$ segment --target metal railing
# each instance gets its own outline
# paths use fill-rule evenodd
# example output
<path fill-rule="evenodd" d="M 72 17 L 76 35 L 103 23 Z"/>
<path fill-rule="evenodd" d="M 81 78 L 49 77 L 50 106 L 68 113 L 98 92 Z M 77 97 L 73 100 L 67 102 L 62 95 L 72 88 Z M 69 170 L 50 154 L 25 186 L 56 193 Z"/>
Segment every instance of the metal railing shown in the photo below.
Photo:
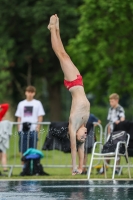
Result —
<path fill-rule="evenodd" d="M 35 123 L 41 125 L 39 133 L 39 139 L 37 143 L 37 149 L 40 150 L 44 153 L 44 157 L 41 161 L 41 165 L 42 164 L 44 168 L 71 168 L 72 166 L 71 164 L 70 166 L 71 154 L 69 153 L 65 153 L 55 149 L 54 147 L 55 145 L 56 139 L 53 143 L 53 150 L 46 150 L 42 151 L 43 144 L 44 144 L 46 137 L 48 137 L 49 129 L 51 122 L 42 122 L 40 123 Z M 9 169 L 8 173 L 8 177 L 10 177 L 12 175 L 14 168 L 21 168 L 22 170 L 23 164 L 22 166 L 21 160 L 22 154 L 19 153 L 19 140 L 18 129 L 18 125 L 23 123 L 14 122 L 10 122 L 12 126 L 12 133 L 9 139 L 9 148 L 6 153 L 7 155 L 7 165 L 5 166 L 0 165 L 0 168 L 6 167 Z M 98 125 L 93 127 L 96 134 L 99 141 L 102 141 L 103 130 L 101 124 L 95 123 L 93 123 Z M 101 152 L 101 150 L 99 147 L 98 151 Z M 94 164 L 97 165 L 98 163 Z M 89 165 L 86 166 L 89 167 Z"/>

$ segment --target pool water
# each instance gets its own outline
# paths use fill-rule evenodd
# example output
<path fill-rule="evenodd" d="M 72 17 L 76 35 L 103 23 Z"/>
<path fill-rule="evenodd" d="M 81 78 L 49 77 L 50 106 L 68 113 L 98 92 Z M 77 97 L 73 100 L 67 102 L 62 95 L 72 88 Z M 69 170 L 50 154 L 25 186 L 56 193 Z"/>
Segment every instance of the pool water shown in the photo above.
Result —
<path fill-rule="evenodd" d="M 0 181 L 0 200 L 54 200 L 133 200 L 133 181 L 100 181 L 102 180 L 96 181 L 83 180 L 67 181 L 57 181 L 53 180 L 43 181 L 36 181 L 29 180 L 27 181 Z"/>

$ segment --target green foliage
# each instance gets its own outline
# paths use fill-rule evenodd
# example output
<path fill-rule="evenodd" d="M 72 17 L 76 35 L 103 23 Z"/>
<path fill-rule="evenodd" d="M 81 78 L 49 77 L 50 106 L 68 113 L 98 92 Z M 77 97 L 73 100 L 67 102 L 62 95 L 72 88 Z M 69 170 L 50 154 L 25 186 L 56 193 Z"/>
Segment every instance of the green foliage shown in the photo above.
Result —
<path fill-rule="evenodd" d="M 49 31 L 47 27 L 51 15 L 56 13 L 60 16 L 61 31 L 63 42 L 66 45 L 69 39 L 75 35 L 77 31 L 77 26 L 78 12 L 77 7 L 81 4 L 82 0 L 72 0 L 70 3 L 66 0 L 62 1 L 58 0 L 53 1 L 51 0 L 41 0 L 37 1 L 33 0 L 26 0 L 20 1 L 16 0 L 10 1 L 4 0 L 0 0 L 0 18 L 1 22 L 0 33 L 0 46 L 6 50 L 9 62 L 11 62 L 13 67 L 11 71 L 13 76 L 13 89 L 15 98 L 15 102 L 23 98 L 23 90 L 28 84 L 32 84 L 37 83 L 36 79 L 43 78 L 48 81 L 49 85 L 54 88 L 54 84 L 59 86 L 63 79 L 63 74 L 62 74 L 59 62 L 54 53 L 51 47 L 50 36 Z"/>
<path fill-rule="evenodd" d="M 48 99 L 45 105 L 52 101 L 48 100 L 50 95 L 54 100 L 54 96 L 48 94 L 52 93 L 56 94 L 52 91 L 61 91 L 60 86 L 62 85 L 63 77 L 59 62 L 54 53 L 51 47 L 50 36 L 47 26 L 51 15 L 56 13 L 60 16 L 61 35 L 64 45 L 68 46 L 68 40 L 70 40 L 68 50 L 74 62 L 81 72 L 83 76 L 86 93 L 92 93 L 97 101 L 98 102 L 108 102 L 108 95 L 113 92 L 117 92 L 122 96 L 126 94 L 128 97 L 132 97 L 133 84 L 132 80 L 133 70 L 133 53 L 132 49 L 133 33 L 133 3 L 129 0 L 98 0 L 72 0 L 71 2 L 58 0 L 53 1 L 49 0 L 41 0 L 37 1 L 33 0 L 26 0 L 22 1 L 12 0 L 11 2 L 7 0 L 0 0 L 0 18 L 1 22 L 0 31 L 0 47 L 5 52 L 6 62 L 9 62 L 10 76 L 6 78 L 7 84 L 2 78 L 1 91 L 3 99 L 5 95 L 2 91 L 7 87 L 3 84 L 9 85 L 10 77 L 12 78 L 13 100 L 17 103 L 24 97 L 23 89 L 29 84 L 34 84 L 37 88 L 39 98 L 44 102 Z M 1 77 L 7 76 L 2 73 L 9 73 L 8 70 L 1 70 L 0 78 Z M 78 25 L 79 11 L 81 16 Z M 48 86 L 48 92 L 40 92 L 47 89 Z M 55 104 L 60 103 L 60 102 L 55 102 Z"/>
<path fill-rule="evenodd" d="M 133 52 L 132 48 L 133 34 L 132 35 L 133 29 L 133 2 L 129 0 L 125 1 L 125 0 L 106 0 L 84 0 L 84 4 L 80 7 L 80 11 L 81 17 L 79 23 L 79 31 L 76 38 L 70 40 L 70 45 L 69 43 L 68 49 L 75 63 L 79 68 L 84 77 L 84 81 L 85 87 L 86 92 L 92 92 L 96 97 L 97 101 L 105 100 L 107 102 L 106 98 L 108 94 L 115 92 L 122 94 L 126 93 L 133 97 L 133 84 L 132 80 L 133 70 Z"/>
<path fill-rule="evenodd" d="M 8 99 L 11 89 L 10 84 L 11 80 L 10 82 L 11 78 L 9 68 L 9 64 L 7 60 L 7 56 L 5 50 L 4 50 L 0 48 L 0 84 L 1 82 L 0 87 L 0 103 L 2 103 L 6 100 Z"/>

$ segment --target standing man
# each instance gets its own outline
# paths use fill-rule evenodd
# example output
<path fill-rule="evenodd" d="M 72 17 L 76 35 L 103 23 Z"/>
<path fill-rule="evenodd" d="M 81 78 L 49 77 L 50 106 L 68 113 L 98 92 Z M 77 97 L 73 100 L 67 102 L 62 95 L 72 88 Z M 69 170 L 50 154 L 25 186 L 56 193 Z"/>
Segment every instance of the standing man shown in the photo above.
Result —
<path fill-rule="evenodd" d="M 40 129 L 40 125 L 35 124 L 38 122 L 42 122 L 43 121 L 43 117 L 45 114 L 45 112 L 41 103 L 39 100 L 34 99 L 34 97 L 36 93 L 36 88 L 33 86 L 28 86 L 26 89 L 25 93 L 26 99 L 22 101 L 18 104 L 17 110 L 15 114 L 15 115 L 17 118 L 17 122 L 23 123 L 19 125 L 18 124 L 19 140 L 19 150 L 22 154 L 23 153 L 29 148 L 37 148 L 37 144 L 38 134 Z"/>

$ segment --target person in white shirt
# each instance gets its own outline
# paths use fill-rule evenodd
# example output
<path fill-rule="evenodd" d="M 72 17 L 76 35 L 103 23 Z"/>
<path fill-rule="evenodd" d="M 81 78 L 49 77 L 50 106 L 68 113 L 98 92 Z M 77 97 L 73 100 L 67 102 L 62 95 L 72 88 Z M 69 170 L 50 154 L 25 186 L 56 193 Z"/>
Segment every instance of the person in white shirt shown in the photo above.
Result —
<path fill-rule="evenodd" d="M 29 148 L 37 148 L 37 144 L 38 134 L 40 129 L 40 125 L 35 123 L 41 122 L 43 121 L 43 117 L 45 114 L 42 104 L 39 100 L 34 99 L 34 97 L 36 93 L 36 88 L 33 86 L 28 86 L 26 89 L 25 93 L 26 99 L 20 102 L 18 105 L 15 115 L 17 118 L 17 122 L 20 122 L 19 126 L 18 124 L 19 142 L 19 150 L 22 154 L 23 153 Z"/>

